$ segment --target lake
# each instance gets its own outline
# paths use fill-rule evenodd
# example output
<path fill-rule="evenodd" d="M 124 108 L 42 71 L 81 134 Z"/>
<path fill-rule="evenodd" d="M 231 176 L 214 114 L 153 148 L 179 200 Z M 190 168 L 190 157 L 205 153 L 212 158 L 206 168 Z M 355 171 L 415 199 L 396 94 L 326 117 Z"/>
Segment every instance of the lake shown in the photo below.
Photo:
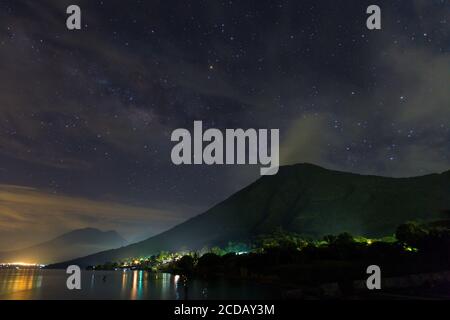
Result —
<path fill-rule="evenodd" d="M 66 286 L 67 275 L 64 270 L 26 269 L 0 269 L 0 300 L 14 299 L 21 300 L 33 300 L 42 299 L 46 300 L 63 299 L 123 299 L 170 300 L 185 300 L 186 294 L 188 300 L 193 299 L 275 299 L 281 296 L 280 291 L 269 286 L 241 281 L 222 279 L 208 280 L 192 279 L 187 281 L 187 291 L 180 276 L 164 273 L 159 274 L 136 270 L 132 271 L 82 271 L 81 290 L 68 290 Z"/>

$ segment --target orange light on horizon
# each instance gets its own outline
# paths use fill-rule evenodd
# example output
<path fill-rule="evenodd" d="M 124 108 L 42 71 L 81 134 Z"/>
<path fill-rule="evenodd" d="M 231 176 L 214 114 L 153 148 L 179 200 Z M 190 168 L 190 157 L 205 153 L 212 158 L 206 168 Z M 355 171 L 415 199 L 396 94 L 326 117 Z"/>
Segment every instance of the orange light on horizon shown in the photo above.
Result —
<path fill-rule="evenodd" d="M 7 263 L 0 263 L 0 267 L 3 266 L 28 266 L 41 267 L 45 267 L 45 265 L 43 264 L 32 263 L 18 262 L 9 262 Z"/>

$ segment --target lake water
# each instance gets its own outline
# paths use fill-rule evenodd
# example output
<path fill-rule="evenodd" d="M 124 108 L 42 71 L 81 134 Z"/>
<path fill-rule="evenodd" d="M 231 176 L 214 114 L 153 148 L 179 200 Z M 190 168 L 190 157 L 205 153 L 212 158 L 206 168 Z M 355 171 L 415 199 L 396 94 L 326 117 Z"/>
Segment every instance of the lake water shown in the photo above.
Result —
<path fill-rule="evenodd" d="M 180 276 L 165 273 L 157 274 L 140 271 L 82 271 L 82 290 L 68 290 L 66 286 L 67 275 L 64 270 L 22 269 L 18 270 L 10 269 L 1 269 L 0 274 L 0 300 L 13 299 L 25 299 L 29 300 L 42 299 L 119 299 L 184 300 L 187 294 L 187 299 L 267 299 L 280 297 L 280 292 L 272 287 L 239 281 L 232 281 L 224 279 L 218 279 L 210 281 L 194 279 L 188 281 L 187 291 Z"/>

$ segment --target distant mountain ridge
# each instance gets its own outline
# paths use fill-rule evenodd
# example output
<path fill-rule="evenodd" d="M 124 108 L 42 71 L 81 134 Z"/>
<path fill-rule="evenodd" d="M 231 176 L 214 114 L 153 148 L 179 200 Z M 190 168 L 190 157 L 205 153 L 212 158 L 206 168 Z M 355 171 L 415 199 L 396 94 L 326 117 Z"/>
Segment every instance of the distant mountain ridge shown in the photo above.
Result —
<path fill-rule="evenodd" d="M 143 241 L 118 249 L 102 252 L 56 265 L 54 267 L 61 267 L 71 263 L 84 266 L 119 260 L 130 257 L 147 256 L 163 250 L 172 251 L 186 249 L 197 249 L 207 246 L 219 245 L 231 241 L 250 239 L 257 235 L 270 232 L 280 227 L 286 230 L 312 237 L 320 237 L 327 234 L 335 234 L 347 231 L 356 235 L 379 236 L 393 234 L 398 225 L 410 220 L 430 221 L 447 217 L 450 206 L 450 172 L 409 178 L 392 178 L 348 173 L 329 170 L 310 164 L 299 164 L 281 167 L 278 174 L 273 176 L 265 176 L 203 213 L 167 231 Z"/>
<path fill-rule="evenodd" d="M 16 262 L 33 263 L 47 264 L 78 257 L 113 248 L 117 248 L 125 245 L 126 241 L 115 231 L 103 231 L 93 228 L 84 228 L 75 230 L 64 234 L 53 239 L 27 248 L 4 252 L 0 252 L 0 263 Z"/>

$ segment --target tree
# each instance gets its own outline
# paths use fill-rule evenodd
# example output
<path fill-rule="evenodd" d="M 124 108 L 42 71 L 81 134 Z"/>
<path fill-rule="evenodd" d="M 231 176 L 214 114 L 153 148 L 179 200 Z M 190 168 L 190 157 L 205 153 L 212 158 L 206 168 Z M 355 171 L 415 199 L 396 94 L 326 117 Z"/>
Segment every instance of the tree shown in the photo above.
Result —
<path fill-rule="evenodd" d="M 186 255 L 177 261 L 176 266 L 180 271 L 180 273 L 184 275 L 188 275 L 192 274 L 193 271 L 195 266 L 195 262 L 194 258 L 190 255 Z"/>
<path fill-rule="evenodd" d="M 224 256 L 222 255 L 226 254 L 226 251 L 222 249 L 219 247 L 216 246 L 211 248 L 210 253 L 212 253 L 219 256 Z"/>
<path fill-rule="evenodd" d="M 197 264 L 197 268 L 202 271 L 205 272 L 211 271 L 215 270 L 218 266 L 222 264 L 221 261 L 221 257 L 213 253 L 207 253 L 202 256 L 199 259 Z"/>
<path fill-rule="evenodd" d="M 395 235 L 398 241 L 405 245 L 416 247 L 420 244 L 427 235 L 428 234 L 427 230 L 422 227 L 416 222 L 408 222 L 397 227 Z"/>

